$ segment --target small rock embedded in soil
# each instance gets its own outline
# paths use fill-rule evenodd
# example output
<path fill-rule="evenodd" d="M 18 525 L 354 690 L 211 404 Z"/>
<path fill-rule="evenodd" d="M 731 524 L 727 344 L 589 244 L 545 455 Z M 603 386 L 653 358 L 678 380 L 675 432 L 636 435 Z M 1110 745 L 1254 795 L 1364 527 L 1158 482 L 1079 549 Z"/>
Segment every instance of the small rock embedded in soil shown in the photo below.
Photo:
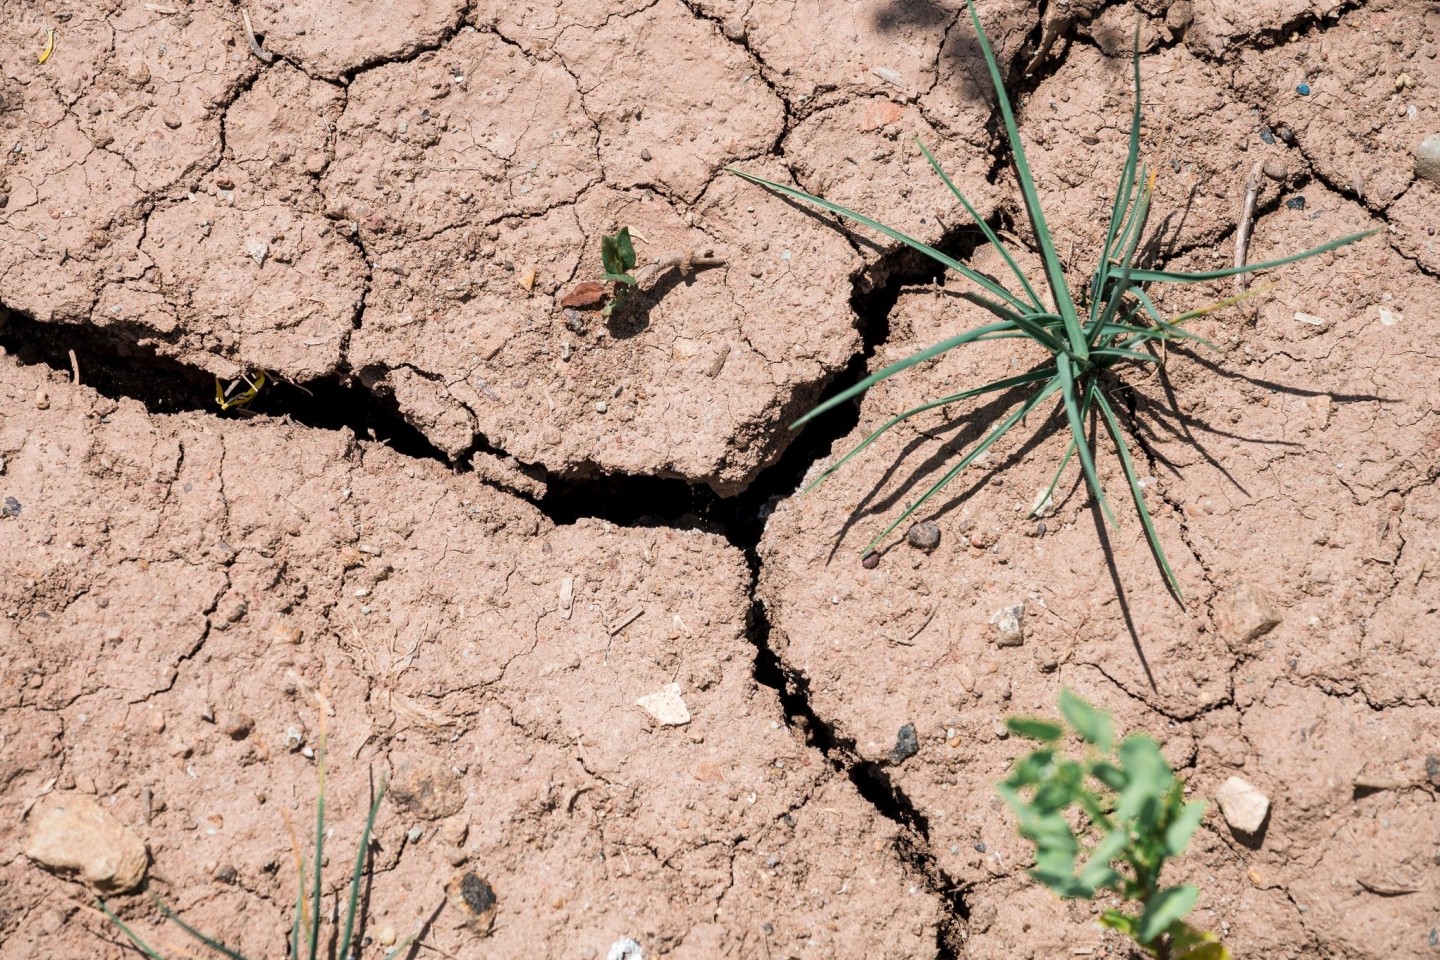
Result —
<path fill-rule="evenodd" d="M 1417 178 L 1427 180 L 1433 183 L 1440 183 L 1440 134 L 1433 134 L 1426 137 L 1414 150 L 1414 173 Z"/>
<path fill-rule="evenodd" d="M 388 794 L 392 802 L 402 809 L 423 820 L 440 820 L 458 813 L 465 803 L 465 790 L 450 765 L 436 759 L 417 759 L 402 763 L 391 784 Z"/>
<path fill-rule="evenodd" d="M 880 562 L 880 556 L 878 552 L 874 551 L 870 551 L 864 555 L 861 562 L 864 569 L 874 569 L 878 567 Z"/>
<path fill-rule="evenodd" d="M 888 756 L 890 763 L 899 764 L 919 753 L 919 743 L 917 733 L 913 724 L 904 724 L 898 731 L 895 744 Z"/>
<path fill-rule="evenodd" d="M 673 682 L 664 686 L 661 690 L 638 699 L 636 703 L 662 725 L 673 726 L 689 724 L 691 716 L 681 696 L 679 683 Z"/>
<path fill-rule="evenodd" d="M 255 722 L 253 718 L 245 714 L 233 712 L 228 712 L 221 717 L 220 729 L 222 733 L 234 740 L 245 740 L 254 729 Z"/>
<path fill-rule="evenodd" d="M 623 937 L 613 943 L 606 956 L 606 960 L 644 960 L 644 950 L 633 938 Z"/>
<path fill-rule="evenodd" d="M 1249 835 L 1256 834 L 1264 824 L 1269 810 L 1269 799 L 1249 782 L 1239 777 L 1230 777 L 1217 790 L 1216 799 L 1224 818 L 1232 830 Z"/>
<path fill-rule="evenodd" d="M 1280 616 L 1264 591 L 1249 582 L 1239 584 L 1216 604 L 1215 617 L 1222 637 L 1233 650 L 1241 651 L 1272 630 L 1281 622 Z"/>
<path fill-rule="evenodd" d="M 123 893 L 136 889 L 143 882 L 148 864 L 148 851 L 143 841 L 97 802 L 95 798 L 81 793 L 58 793 L 42 797 L 30 814 L 30 836 L 25 847 L 26 856 L 51 872 L 78 874 L 81 880 L 99 893 Z"/>
<path fill-rule="evenodd" d="M 12 518 L 20 516 L 22 511 L 22 507 L 19 501 L 13 497 L 7 495 L 0 507 L 0 518 Z"/>
<path fill-rule="evenodd" d="M 941 534 L 938 524 L 927 521 L 913 525 L 907 533 L 906 539 L 909 545 L 928 553 L 932 551 L 939 545 Z"/>
<path fill-rule="evenodd" d="M 263 267 L 269 253 L 269 244 L 263 241 L 257 240 L 251 240 L 246 245 L 246 252 L 257 264 L 257 266 Z"/>
<path fill-rule="evenodd" d="M 466 924 L 483 936 L 488 934 L 492 928 L 498 904 L 498 898 L 488 882 L 471 871 L 461 871 L 453 876 L 446 886 L 446 895 L 449 902 L 462 916 Z"/>
<path fill-rule="evenodd" d="M 1022 620 L 1025 609 L 1024 603 L 998 610 L 990 619 L 990 623 L 996 628 L 996 645 L 1001 648 L 1019 647 L 1023 645 L 1023 633 Z"/>

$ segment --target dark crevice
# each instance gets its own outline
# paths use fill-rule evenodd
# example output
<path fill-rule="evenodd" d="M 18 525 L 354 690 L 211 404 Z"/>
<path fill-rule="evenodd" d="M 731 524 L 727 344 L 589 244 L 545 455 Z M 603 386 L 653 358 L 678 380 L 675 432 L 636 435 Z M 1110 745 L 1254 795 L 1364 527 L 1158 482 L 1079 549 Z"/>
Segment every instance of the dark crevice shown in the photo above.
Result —
<path fill-rule="evenodd" d="M 392 395 L 365 387 L 366 378 L 346 369 L 303 385 L 272 379 L 242 411 L 221 411 L 216 404 L 216 377 L 200 368 L 163 355 L 154 344 L 154 331 L 123 323 L 97 326 L 43 323 L 0 307 L 0 348 L 24 364 L 41 364 L 69 378 L 73 350 L 81 383 L 110 398 L 137 400 L 153 414 L 200 412 L 227 418 L 271 416 L 318 429 L 347 430 L 385 445 L 406 456 L 437 461 L 457 471 L 468 470 L 474 453 L 506 454 L 479 436 L 471 449 L 451 459 L 403 418 Z M 723 497 L 704 485 L 677 478 L 597 474 L 543 477 L 547 492 L 534 503 L 558 525 L 593 517 L 621 525 L 700 529 L 720 534 L 745 554 L 750 570 L 750 595 L 755 598 L 760 571 L 759 545 L 767 517 L 778 501 L 793 494 L 810 468 L 858 425 L 859 404 L 845 404 L 815 419 L 799 432 L 780 456 L 740 493 Z M 940 869 L 930 848 L 928 821 L 892 779 L 886 765 L 863 761 L 852 742 L 843 741 L 812 709 L 805 680 L 787 671 L 771 643 L 771 627 L 764 605 L 756 598 L 749 611 L 748 634 L 756 649 L 754 679 L 777 693 L 790 724 L 883 815 L 901 828 L 896 852 L 949 907 L 937 947 L 940 957 L 957 958 L 968 911 L 960 886 Z M 864 347 L 824 389 L 828 395 L 863 379 L 876 349 L 890 337 L 889 317 L 905 287 L 945 283 L 944 267 L 906 248 L 882 255 L 856 277 L 851 303 Z M 936 247 L 956 259 L 967 259 L 984 240 L 978 228 L 970 226 L 949 230 Z"/>
<path fill-rule="evenodd" d="M 44 365 L 70 376 L 72 369 L 69 353 L 74 352 L 82 384 L 113 400 L 134 399 L 155 415 L 198 412 L 234 419 L 267 416 L 288 419 L 300 425 L 328 430 L 350 429 L 359 437 L 382 442 L 405 456 L 449 463 L 446 457 L 391 406 L 347 376 L 331 376 L 299 385 L 273 378 L 243 410 L 220 411 L 216 401 L 216 378 L 202 369 L 163 355 L 146 341 L 149 333 L 126 324 L 111 324 L 101 328 L 90 325 L 48 324 L 0 307 L 0 348 L 25 365 Z"/>

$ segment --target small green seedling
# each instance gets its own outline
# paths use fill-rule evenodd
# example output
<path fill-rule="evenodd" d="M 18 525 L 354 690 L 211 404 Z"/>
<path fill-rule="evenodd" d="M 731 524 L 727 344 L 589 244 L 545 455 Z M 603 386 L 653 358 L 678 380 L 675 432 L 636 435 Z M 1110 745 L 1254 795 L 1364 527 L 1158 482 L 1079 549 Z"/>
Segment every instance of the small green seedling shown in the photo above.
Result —
<path fill-rule="evenodd" d="M 1206 811 L 1204 802 L 1183 800 L 1183 783 L 1176 778 L 1154 738 L 1134 733 L 1114 747 L 1111 716 L 1066 689 L 1058 701 L 1066 724 L 1038 718 L 1010 717 L 1005 723 L 1012 732 L 1041 745 L 1018 761 L 996 790 L 1017 816 L 1022 836 L 1035 845 L 1035 865 L 1028 873 L 1063 898 L 1093 900 L 1101 890 L 1110 890 L 1136 906 L 1130 911 L 1109 908 L 1101 913 L 1100 924 L 1125 935 L 1157 960 L 1229 960 L 1230 954 L 1215 935 L 1197 930 L 1182 920 L 1195 905 L 1200 890 L 1192 885 L 1162 887 L 1161 875 L 1167 861 L 1182 854 Z M 1086 745 L 1084 759 L 1074 759 L 1061 751 L 1062 741 L 1072 732 Z"/>
<path fill-rule="evenodd" d="M 637 258 L 628 228 L 623 226 L 615 236 L 603 236 L 601 244 L 602 263 L 604 270 L 602 281 L 615 283 L 613 294 L 602 310 L 603 315 L 608 318 L 617 309 L 622 309 L 629 295 L 637 286 L 637 280 L 631 273 L 637 265 Z"/>
<path fill-rule="evenodd" d="M 306 888 L 307 867 L 296 843 L 296 867 L 299 875 L 288 957 L 292 959 L 320 960 L 320 922 L 322 902 L 325 825 L 325 783 L 326 779 L 325 738 L 322 731 L 316 750 L 317 776 L 316 824 L 313 858 L 313 881 L 308 892 Z M 382 783 L 371 806 L 354 862 L 339 949 L 333 956 L 342 960 L 350 960 L 366 861 L 374 826 L 387 786 Z M 156 906 L 162 914 L 202 945 L 232 960 L 247 960 L 238 951 L 190 926 L 161 901 L 152 895 Z M 102 898 L 98 906 L 139 951 L 151 960 L 165 960 L 164 956 L 152 947 L 114 914 Z M 395 957 L 413 941 L 413 935 L 386 951 L 386 960 Z M 176 956 L 193 957 L 188 952 L 180 952 Z"/>
<path fill-rule="evenodd" d="M 981 289 L 964 297 L 995 316 L 996 321 L 961 332 L 884 368 L 815 407 L 792 425 L 792 430 L 911 367 L 965 344 L 998 339 L 1028 339 L 1045 349 L 1050 359 L 1032 370 L 935 399 L 893 416 L 824 472 L 806 489 L 813 489 L 892 427 L 927 411 L 991 393 L 1022 392 L 1009 413 L 861 551 L 867 556 L 893 531 L 1044 402 L 1058 400 L 1071 437 L 1048 491 L 1037 500 L 1037 510 L 1049 501 L 1072 457 L 1078 458 L 1086 484 L 1108 523 L 1115 520 L 1091 455 L 1097 418 L 1113 443 L 1147 540 L 1175 597 L 1183 602 L 1180 586 L 1164 554 L 1112 398 L 1115 372 L 1123 363 L 1160 364 L 1166 342 L 1178 338 L 1206 342 L 1181 327 L 1186 321 L 1236 301 L 1236 297 L 1168 319 L 1161 315 L 1146 289 L 1152 284 L 1200 282 L 1274 268 L 1343 247 L 1375 232 L 1355 233 L 1290 256 L 1255 264 L 1197 273 L 1149 269 L 1137 260 L 1148 217 L 1155 176 L 1137 168 L 1142 124 L 1138 40 L 1133 58 L 1135 95 L 1128 148 L 1104 241 L 1088 284 L 1075 293 L 1047 225 L 999 67 L 972 0 L 966 2 L 996 95 L 1020 190 L 1044 267 L 1048 298 L 1043 297 L 993 229 L 952 182 L 923 144 L 918 144 L 929 163 L 1008 266 L 1018 286 L 1007 286 L 902 232 L 859 213 L 797 189 L 733 169 L 732 173 L 784 196 L 798 199 L 882 233 L 964 276 Z"/>

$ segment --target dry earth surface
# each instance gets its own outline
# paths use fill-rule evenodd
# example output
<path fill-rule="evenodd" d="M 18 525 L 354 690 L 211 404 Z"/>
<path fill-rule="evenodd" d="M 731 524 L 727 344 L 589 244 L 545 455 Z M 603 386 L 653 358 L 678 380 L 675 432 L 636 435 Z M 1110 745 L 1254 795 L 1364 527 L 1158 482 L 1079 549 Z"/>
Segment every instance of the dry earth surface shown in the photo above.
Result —
<path fill-rule="evenodd" d="M 1152 249 L 1180 270 L 1229 265 L 1246 185 L 1258 183 L 1252 262 L 1374 226 L 1366 242 L 1274 273 L 1265 294 L 1195 324 L 1219 350 L 1171 348 L 1161 370 L 1129 370 L 1113 385 L 1185 603 L 1170 598 L 1127 497 L 1107 530 L 1082 485 L 1069 481 L 1039 521 L 1027 513 L 1064 447 L 1055 416 L 1034 415 L 920 517 L 940 531 L 933 550 L 894 537 L 870 564 L 861 549 L 1012 401 L 943 407 L 894 431 L 811 495 L 795 491 L 897 410 L 1026 368 L 1035 357 L 994 343 L 927 362 L 795 435 L 784 426 L 825 392 L 979 321 L 961 286 L 885 239 L 800 209 L 724 173 L 732 165 L 853 205 L 997 276 L 1004 269 L 913 145 L 920 136 L 992 225 L 1028 239 L 970 24 L 957 0 L 522 0 L 6 2 L 0 6 L 0 755 L 0 939 L 9 957 L 133 957 L 83 886 L 25 855 L 48 810 L 90 802 L 149 849 L 149 888 L 251 957 L 284 955 L 294 888 L 290 830 L 312 816 L 320 733 L 328 730 L 329 888 L 341 890 L 373 788 L 391 782 L 377 825 L 362 958 L 420 930 L 415 956 L 633 956 L 772 958 L 1044 958 L 1127 955 L 1094 921 L 1100 905 L 1059 901 L 1026 877 L 1027 850 L 992 788 L 1023 747 L 1005 734 L 1005 715 L 1048 711 L 1066 686 L 1156 737 L 1197 798 L 1238 774 L 1271 799 L 1263 830 L 1241 835 L 1213 809 L 1173 877 L 1202 887 L 1196 923 L 1222 933 L 1238 958 L 1440 956 L 1440 391 L 1439 184 L 1416 174 L 1416 149 L 1440 128 L 1440 9 L 1425 0 L 980 0 L 979 11 L 1009 74 L 1040 191 L 1067 266 L 1084 273 L 1099 244 L 1128 130 L 1131 37 L 1139 23 L 1147 161 L 1158 169 Z M 718 265 L 672 271 L 612 318 L 559 303 L 578 283 L 599 278 L 601 236 L 629 225 L 643 265 L 708 251 Z M 184 938 L 138 895 L 114 896 L 116 910 L 169 949 Z M 271 379 L 247 410 L 220 411 L 215 384 L 264 369 Z M 475 917 L 445 892 L 467 874 L 495 893 L 494 917 Z M 1235 292 L 1227 280 L 1160 296 L 1170 314 Z M 1112 453 L 1099 462 L 1110 490 L 1124 487 Z M 1020 606 L 1018 636 L 994 615 Z"/>

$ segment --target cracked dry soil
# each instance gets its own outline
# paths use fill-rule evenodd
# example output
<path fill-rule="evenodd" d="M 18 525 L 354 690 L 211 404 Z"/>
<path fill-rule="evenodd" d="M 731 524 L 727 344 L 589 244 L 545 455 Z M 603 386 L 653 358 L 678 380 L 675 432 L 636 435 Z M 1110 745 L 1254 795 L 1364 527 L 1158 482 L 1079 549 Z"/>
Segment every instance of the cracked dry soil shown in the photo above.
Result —
<path fill-rule="evenodd" d="M 1273 801 L 1263 835 L 1241 838 L 1213 810 L 1172 879 L 1201 885 L 1197 924 L 1222 932 L 1237 957 L 1419 958 L 1440 953 L 1440 630 L 1437 186 L 1413 176 L 1412 147 L 1440 127 L 1440 12 L 1422 0 L 981 1 L 981 16 L 1012 76 L 1023 130 L 1061 250 L 1079 271 L 1096 246 L 1128 120 L 1130 35 L 1139 19 L 1147 114 L 1143 154 L 1161 172 L 1152 222 L 1157 254 L 1182 270 L 1229 264 L 1246 181 L 1261 168 L 1252 262 L 1375 225 L 1371 241 L 1274 273 L 1268 294 L 1195 325 L 1220 351 L 1173 350 L 1159 375 L 1116 382 L 1186 606 L 1169 599 L 1133 514 L 1103 537 L 1084 489 L 1067 488 L 1041 527 L 1024 515 L 1064 442 L 1043 416 L 990 455 L 934 512 L 939 548 L 890 547 L 867 569 L 858 550 L 995 410 L 953 407 L 894 432 L 813 495 L 793 496 L 808 476 L 895 411 L 1028 362 L 991 344 L 921 366 L 795 437 L 783 425 L 825 391 L 976 321 L 975 309 L 915 258 L 726 177 L 732 163 L 867 211 L 993 273 L 998 266 L 911 144 L 920 135 L 991 223 L 1025 234 L 967 18 L 956 1 L 263 0 L 247 7 L 265 58 L 252 54 L 237 5 L 212 0 L 13 2 L 3 4 L 0 91 L 0 494 L 19 506 L 0 519 L 0 931 L 10 957 L 130 956 L 80 891 L 23 856 L 27 811 L 52 790 L 90 793 L 149 844 L 152 881 L 187 919 L 253 956 L 283 955 L 293 883 L 283 812 L 303 821 L 314 797 L 315 688 L 331 706 L 330 850 L 352 850 L 373 781 L 395 780 L 378 825 L 364 957 L 424 923 L 422 955 L 600 957 L 625 936 L 654 957 L 1124 957 L 1087 904 L 1060 902 L 1025 878 L 1026 852 L 991 788 L 1020 750 L 999 724 L 1007 713 L 1048 710 L 1064 684 L 1155 735 L 1200 798 L 1238 773 Z M 643 259 L 712 247 L 727 263 L 665 285 L 632 323 L 564 313 L 558 296 L 598 271 L 600 236 L 626 224 Z M 483 876 L 499 898 L 488 937 L 442 904 L 457 869 Z M 246 417 L 216 410 L 213 383 L 259 367 L 277 377 Z M 634 701 L 676 682 L 691 722 L 661 727 Z M 997 647 L 990 615 L 1024 603 L 1022 646 Z M 1161 302 L 1172 313 L 1234 292 L 1220 282 Z M 122 915 L 172 941 L 139 897 L 116 900 Z"/>

